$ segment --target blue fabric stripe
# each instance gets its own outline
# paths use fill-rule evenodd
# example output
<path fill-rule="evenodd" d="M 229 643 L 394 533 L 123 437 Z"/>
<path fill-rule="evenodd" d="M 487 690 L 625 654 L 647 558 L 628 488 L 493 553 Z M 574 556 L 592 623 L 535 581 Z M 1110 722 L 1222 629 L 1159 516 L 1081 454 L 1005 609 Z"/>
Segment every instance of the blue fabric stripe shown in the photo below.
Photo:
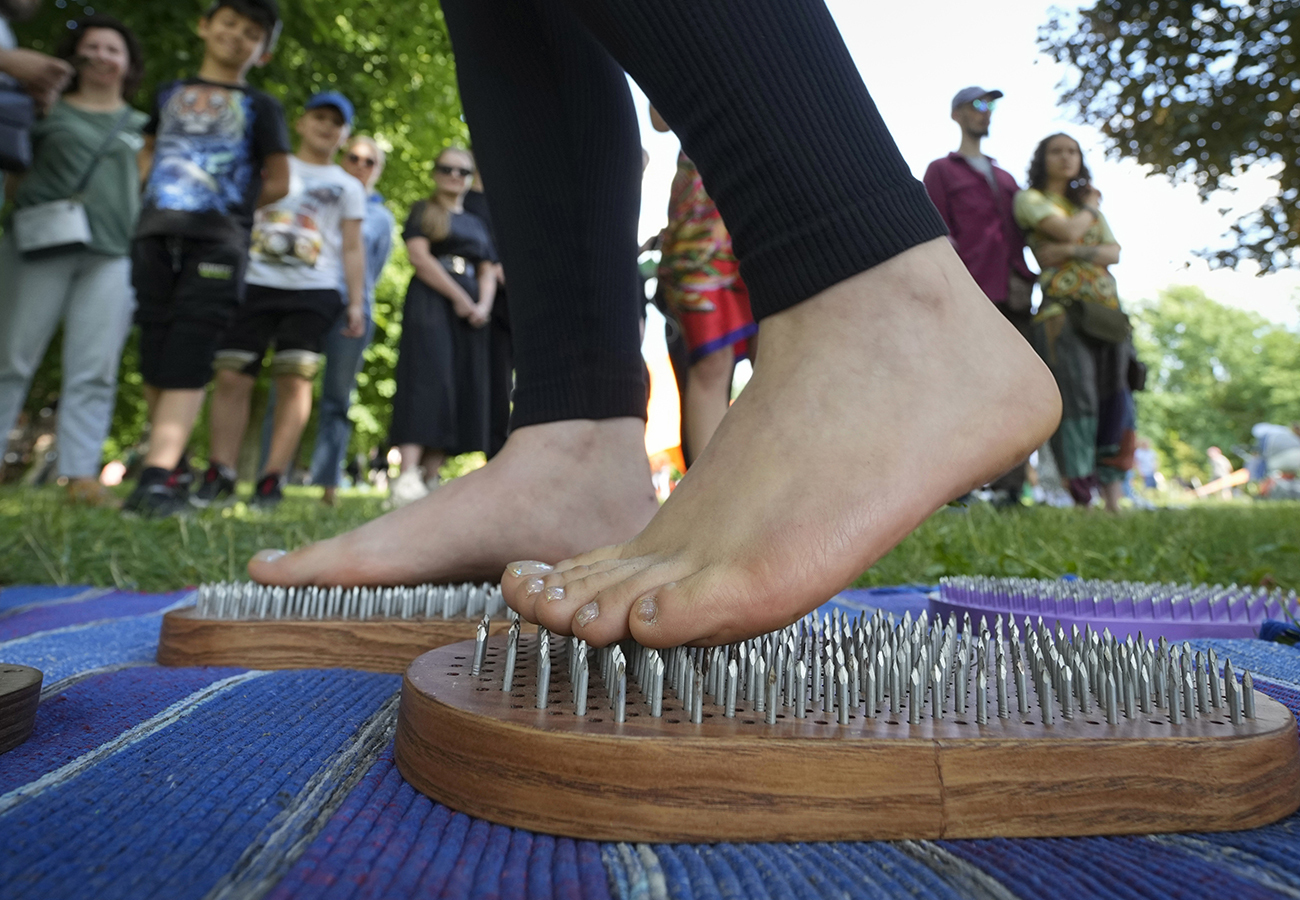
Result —
<path fill-rule="evenodd" d="M 85 585 L 67 586 L 41 585 L 32 586 L 26 585 L 0 588 L 0 612 L 30 604 L 72 600 L 80 596 L 92 597 L 101 594 L 104 590 Z"/>
<path fill-rule="evenodd" d="M 146 594 L 117 592 L 74 602 L 47 604 L 0 619 L 0 642 L 11 640 L 45 631 L 106 619 L 149 614 L 169 608 L 193 592 L 181 591 L 169 594 Z"/>
<path fill-rule="evenodd" d="M 38 710 L 33 734 L 26 743 L 6 753 L 0 766 L 0 795 L 32 781 L 105 743 L 199 689 L 243 670 L 230 668 L 170 669 L 145 667 L 123 670 L 92 677 L 43 702 Z"/>
<path fill-rule="evenodd" d="M 0 859 L 0 884 L 21 885 L 26 896 L 128 898 L 155 896 L 197 900 L 232 867 L 243 851 L 315 772 L 399 684 L 396 676 L 340 671 L 275 672 L 232 689 L 166 729 L 113 756 L 73 781 L 47 790 L 0 818 L 0 828 L 7 836 L 6 852 Z"/>
<path fill-rule="evenodd" d="M 7 662 L 35 667 L 43 672 L 47 684 L 87 670 L 117 663 L 137 662 L 151 663 L 155 660 L 162 616 L 158 614 L 104 621 L 84 626 L 70 626 L 67 630 L 43 633 L 0 643 L 0 657 Z"/>
<path fill-rule="evenodd" d="M 607 874 L 600 858 L 599 846 L 506 828 L 455 813 L 419 794 L 402 780 L 392 760 L 391 749 L 383 754 L 291 870 L 266 897 L 271 900 L 308 896 L 325 900 L 423 897 L 608 898 Z"/>
<path fill-rule="evenodd" d="M 1191 854 L 1171 847 L 1157 849 L 1142 837 L 1066 839 L 949 841 L 941 843 L 951 853 L 984 869 L 1022 897 L 1048 896 L 1110 898 L 1202 898 L 1213 894 L 1235 898 L 1272 898 L 1280 895 L 1204 862 Z"/>

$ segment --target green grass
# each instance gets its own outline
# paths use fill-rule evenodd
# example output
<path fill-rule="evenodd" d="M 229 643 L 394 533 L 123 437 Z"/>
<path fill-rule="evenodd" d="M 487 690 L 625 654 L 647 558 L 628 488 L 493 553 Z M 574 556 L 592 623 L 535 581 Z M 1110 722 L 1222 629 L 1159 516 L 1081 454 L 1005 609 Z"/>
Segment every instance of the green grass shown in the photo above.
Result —
<path fill-rule="evenodd" d="M 1131 510 L 1115 517 L 1099 511 L 1035 507 L 999 512 L 986 505 L 940 510 L 858 580 L 859 587 L 934 582 L 943 575 L 974 575 L 1054 578 L 1069 572 L 1084 577 L 1122 580 L 1265 585 L 1300 590 L 1300 503 L 1214 503 L 1208 502 L 1181 509 Z"/>
<path fill-rule="evenodd" d="M 1036 508 L 997 512 L 986 506 L 941 510 L 861 578 L 859 586 L 932 583 L 945 574 L 1052 577 L 1064 574 L 1137 580 L 1251 584 L 1300 589 L 1300 504 L 1205 503 L 1189 508 L 1126 513 L 1115 518 L 1098 512 Z M 291 548 L 349 530 L 382 513 L 382 500 L 371 495 L 343 495 L 337 508 L 323 507 L 314 489 L 289 489 L 286 501 L 272 514 L 259 513 L 242 505 L 161 521 L 124 519 L 114 512 L 69 506 L 58 488 L 0 487 L 0 583 L 87 584 L 153 591 L 174 590 L 197 582 L 245 578 L 245 561 L 261 547 Z"/>
<path fill-rule="evenodd" d="M 179 518 L 152 520 L 124 518 L 114 511 L 71 506 L 60 489 L 0 488 L 0 584 L 36 583 L 53 584 L 89 584 L 147 591 L 173 590 L 204 581 L 246 579 L 246 562 L 259 548 L 292 548 L 352 529 L 382 513 L 382 499 L 376 496 L 341 496 L 339 506 L 330 509 L 319 502 L 320 490 L 288 488 L 285 501 L 272 513 L 263 513 L 240 503 Z"/>

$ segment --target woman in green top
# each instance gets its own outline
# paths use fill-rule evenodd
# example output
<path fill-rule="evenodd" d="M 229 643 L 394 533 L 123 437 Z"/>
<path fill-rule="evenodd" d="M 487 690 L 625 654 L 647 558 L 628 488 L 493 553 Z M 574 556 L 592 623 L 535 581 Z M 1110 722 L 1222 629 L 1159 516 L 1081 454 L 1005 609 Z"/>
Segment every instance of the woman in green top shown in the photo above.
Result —
<path fill-rule="evenodd" d="M 1096 304 L 1103 311 L 1119 309 L 1115 280 L 1107 268 L 1119 261 L 1120 247 L 1098 207 L 1100 195 L 1092 185 L 1077 142 L 1066 134 L 1053 134 L 1037 146 L 1029 170 L 1029 188 L 1015 197 L 1014 213 L 1041 268 L 1042 303 L 1035 319 L 1036 348 L 1055 376 L 1063 401 L 1062 421 L 1051 441 L 1052 452 L 1077 505 L 1089 505 L 1094 487 L 1098 487 L 1109 511 L 1117 511 L 1124 471 L 1132 466 L 1134 419 L 1132 398 L 1125 381 L 1132 349 L 1128 340 L 1111 341 L 1084 332 L 1079 317 L 1066 311 L 1079 304 Z"/>
<path fill-rule="evenodd" d="M 102 505 L 113 499 L 98 483 L 103 443 L 111 423 L 121 351 L 130 328 L 135 302 L 130 280 L 129 246 L 138 212 L 140 180 L 137 159 L 145 117 L 125 102 L 134 91 L 143 68 L 138 41 L 128 28 L 109 16 L 91 15 L 75 22 L 58 54 L 76 65 L 78 74 L 60 101 L 33 129 L 33 165 L 26 175 L 8 184 L 16 209 L 69 198 L 104 146 L 83 197 L 92 238 L 88 246 L 30 259 L 17 252 L 12 223 L 6 223 L 0 254 L 0 435 L 8 434 L 22 409 L 33 375 L 60 323 L 64 329 L 62 388 L 58 408 L 58 475 L 68 479 L 69 495 L 75 499 Z"/>

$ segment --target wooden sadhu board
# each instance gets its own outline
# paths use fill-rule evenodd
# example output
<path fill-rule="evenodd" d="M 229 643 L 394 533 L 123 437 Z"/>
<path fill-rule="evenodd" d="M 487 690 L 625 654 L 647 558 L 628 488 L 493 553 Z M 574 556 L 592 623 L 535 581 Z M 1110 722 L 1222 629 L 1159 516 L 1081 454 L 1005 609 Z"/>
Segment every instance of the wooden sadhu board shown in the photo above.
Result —
<path fill-rule="evenodd" d="M 592 677 L 586 717 L 575 716 L 565 665 L 552 672 L 549 708 L 536 709 L 531 637 L 520 638 L 519 669 L 510 692 L 501 691 L 505 638 L 490 638 L 480 676 L 471 676 L 474 642 L 446 646 L 419 656 L 405 672 L 396 739 L 396 762 L 403 776 L 422 793 L 459 811 L 507 825 L 585 839 L 671 842 L 856 840 L 1055 836 L 1248 829 L 1274 821 L 1300 808 L 1300 747 L 1295 720 L 1285 706 L 1257 693 L 1255 717 L 1233 726 L 1222 711 L 1173 726 L 1160 710 L 1109 726 L 1097 714 L 1041 725 L 1036 710 L 979 725 L 971 718 L 928 719 L 909 726 L 905 717 L 852 715 L 847 726 L 813 712 L 804 720 L 781 714 L 773 726 L 747 710 L 725 719 L 718 707 L 706 703 L 702 723 L 692 724 L 674 695 L 665 695 L 662 718 L 652 718 L 639 692 L 629 681 L 625 722 L 613 722 L 606 688 Z"/>
<path fill-rule="evenodd" d="M 164 614 L 156 659 L 163 666 L 240 666 L 259 669 L 344 668 L 399 674 L 416 658 L 430 649 L 473 638 L 480 619 L 404 618 L 233 619 L 201 618 L 192 606 Z M 492 633 L 504 631 L 508 624 L 504 620 L 492 622 Z"/>
<path fill-rule="evenodd" d="M 0 663 L 0 754 L 24 743 L 33 731 L 43 682 L 43 673 L 37 669 L 21 665 Z"/>

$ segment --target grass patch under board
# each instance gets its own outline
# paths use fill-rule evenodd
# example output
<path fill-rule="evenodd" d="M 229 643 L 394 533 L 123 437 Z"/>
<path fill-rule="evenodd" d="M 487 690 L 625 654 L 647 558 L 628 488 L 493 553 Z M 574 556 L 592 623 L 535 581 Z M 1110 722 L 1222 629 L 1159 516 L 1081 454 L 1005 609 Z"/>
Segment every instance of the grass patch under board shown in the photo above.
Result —
<path fill-rule="evenodd" d="M 1127 512 L 1115 518 L 1096 511 L 1035 507 L 999 512 L 985 505 L 941 510 L 858 580 L 860 586 L 933 583 L 942 575 L 975 574 L 1055 578 L 1064 573 L 1130 580 L 1253 584 L 1300 589 L 1300 503 L 1205 503 L 1190 508 Z M 150 591 L 173 590 L 203 581 L 243 579 L 248 558 L 262 547 L 292 548 L 347 531 L 382 513 L 382 499 L 372 495 L 342 495 L 336 508 L 321 506 L 317 489 L 289 489 L 285 502 L 269 515 L 240 505 L 167 520 L 122 519 L 116 512 L 69 506 L 58 488 L 0 487 L 0 584 L 84 584 Z"/>

